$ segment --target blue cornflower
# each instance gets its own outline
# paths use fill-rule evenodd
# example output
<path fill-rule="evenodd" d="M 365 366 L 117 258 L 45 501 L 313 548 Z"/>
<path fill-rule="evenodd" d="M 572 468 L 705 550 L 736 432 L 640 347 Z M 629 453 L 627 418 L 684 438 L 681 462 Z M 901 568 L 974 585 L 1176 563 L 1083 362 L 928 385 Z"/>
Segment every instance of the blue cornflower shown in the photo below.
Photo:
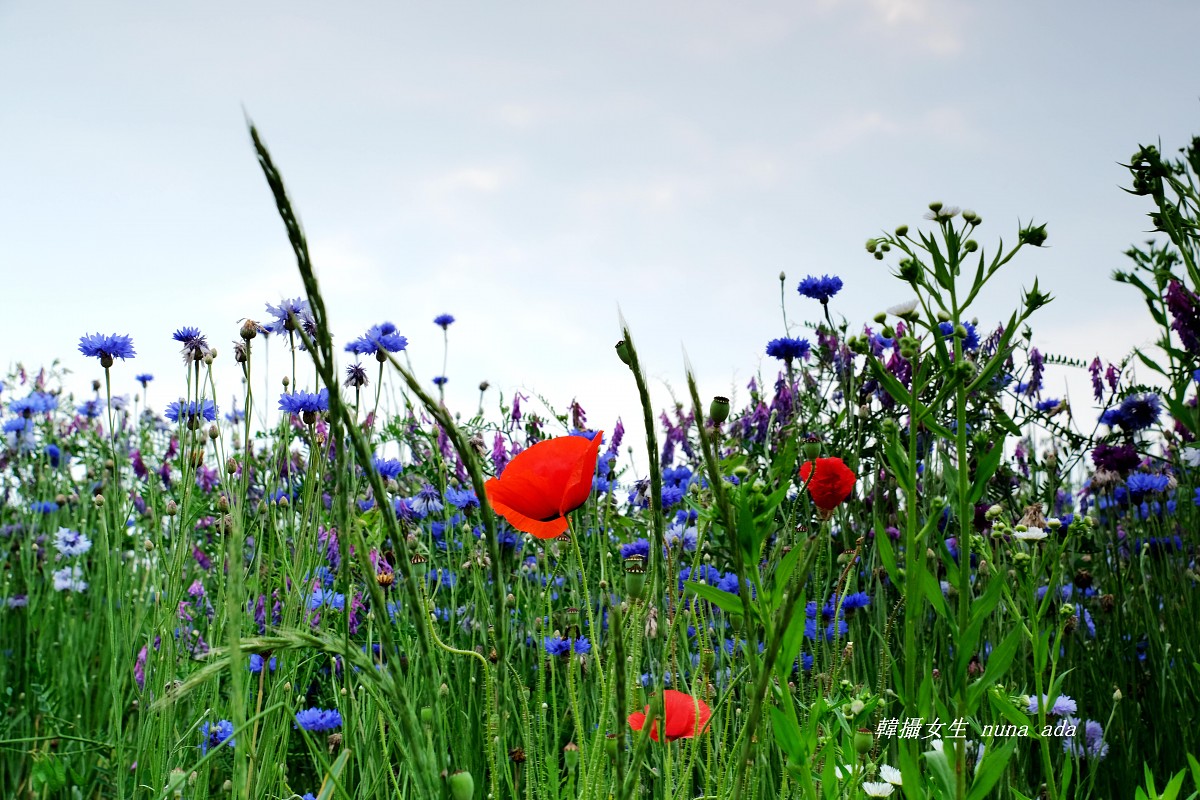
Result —
<path fill-rule="evenodd" d="M 775 358 L 789 363 L 796 359 L 808 359 L 812 348 L 806 339 L 796 338 L 779 338 L 769 341 L 766 350 L 766 354 Z"/>
<path fill-rule="evenodd" d="M 734 594 L 738 594 L 739 590 L 738 576 L 734 573 L 730 572 L 725 574 L 717 583 L 716 587 L 722 591 Z"/>
<path fill-rule="evenodd" d="M 447 329 L 449 325 L 455 322 L 455 318 L 451 315 L 447 314 L 441 314 L 433 320 L 435 324 L 441 327 L 445 330 Z"/>
<path fill-rule="evenodd" d="M 841 608 L 845 611 L 850 611 L 870 605 L 870 595 L 864 592 L 858 592 L 846 596 L 842 601 Z"/>
<path fill-rule="evenodd" d="M 276 319 L 271 327 L 272 331 L 278 333 L 295 330 L 295 325 L 291 320 L 292 315 L 303 325 L 306 320 L 311 319 L 311 314 L 308 302 L 301 298 L 285 299 L 277 307 L 266 303 L 266 311 Z"/>
<path fill-rule="evenodd" d="M 234 730 L 232 722 L 228 720 L 222 720 L 210 727 L 209 723 L 204 723 L 199 730 L 203 738 L 201 744 L 202 755 L 206 755 L 210 748 L 216 748 L 227 742 L 230 748 L 235 747 Z"/>
<path fill-rule="evenodd" d="M 181 352 L 185 365 L 201 361 L 211 351 L 205 336 L 196 327 L 186 326 L 175 331 L 172 338 L 183 345 Z"/>
<path fill-rule="evenodd" d="M 584 655 L 590 653 L 591 649 L 591 644 L 587 637 L 580 637 L 574 640 L 573 649 L 576 654 Z"/>
<path fill-rule="evenodd" d="M 1099 422 L 1112 428 L 1119 426 L 1123 427 L 1127 427 L 1125 418 L 1122 412 L 1119 408 L 1111 408 L 1104 411 L 1099 418 Z"/>
<path fill-rule="evenodd" d="M 827 304 L 829 300 L 843 288 L 843 283 L 840 277 L 825 275 L 819 278 L 811 275 L 801 281 L 798 287 L 798 292 L 802 295 L 819 301 L 823 304 Z"/>
<path fill-rule="evenodd" d="M 166 408 L 164 414 L 170 421 L 177 423 L 182 419 L 190 423 L 198 423 L 202 420 L 211 422 L 215 420 L 218 410 L 212 399 L 201 401 L 176 401 L 169 404 Z"/>
<path fill-rule="evenodd" d="M 1123 419 L 1121 423 L 1123 428 L 1129 432 L 1139 431 L 1149 427 L 1158 421 L 1161 411 L 1161 402 L 1158 395 L 1151 393 L 1127 396 L 1120 406 L 1120 411 Z"/>
<path fill-rule="evenodd" d="M 53 501 L 33 501 L 30 506 L 32 512 L 37 513 L 49 514 L 59 511 L 59 505 Z"/>
<path fill-rule="evenodd" d="M 621 545 L 620 550 L 621 559 L 627 559 L 632 556 L 639 555 L 644 559 L 649 560 L 650 544 L 648 540 L 644 538 L 639 538 L 630 543 Z"/>
<path fill-rule="evenodd" d="M 86 401 L 77 407 L 76 411 L 81 416 L 91 419 L 99 417 L 103 407 L 103 401 L 97 398 Z"/>
<path fill-rule="evenodd" d="M 1046 399 L 1036 404 L 1036 410 L 1040 412 L 1049 412 L 1055 410 L 1059 406 L 1061 401 L 1058 399 Z"/>
<path fill-rule="evenodd" d="M 558 635 L 554 636 L 546 636 L 543 641 L 544 647 L 547 653 L 552 656 L 561 656 L 569 654 L 571 649 L 571 640 Z"/>
<path fill-rule="evenodd" d="M 28 417 L 35 413 L 49 413 L 58 408 L 58 397 L 45 392 L 33 391 L 26 397 L 12 401 L 9 406 L 10 411 L 14 414 Z"/>
<path fill-rule="evenodd" d="M 71 530 L 65 527 L 60 527 L 54 538 L 55 549 L 64 557 L 74 557 L 82 555 L 88 552 L 92 545 L 91 540 L 85 535 L 77 531 Z"/>
<path fill-rule="evenodd" d="M 396 326 L 389 322 L 385 322 L 380 325 L 373 326 L 361 337 L 347 344 L 345 351 L 364 356 L 375 355 L 378 361 L 386 361 L 385 353 L 403 351 L 407 345 L 407 338 L 396 333 Z"/>
<path fill-rule="evenodd" d="M 399 475 L 403 468 L 402 463 L 396 459 L 385 459 L 378 456 L 373 456 L 372 463 L 377 473 L 384 479 L 394 479 Z"/>
<path fill-rule="evenodd" d="M 260 673 L 264 665 L 264 660 L 262 656 L 258 654 L 251 654 L 249 657 L 249 671 L 252 673 Z M 277 661 L 276 657 L 272 656 L 267 664 L 269 672 L 274 672 L 277 665 Z"/>
<path fill-rule="evenodd" d="M 1046 712 L 1048 716 L 1060 717 L 1077 713 L 1077 705 L 1075 700 L 1065 695 L 1061 694 L 1056 697 L 1055 701 L 1050 708 Z M 1027 706 L 1027 713 L 1034 714 L 1038 713 L 1039 705 L 1038 697 L 1030 696 Z M 1043 696 L 1041 701 L 1045 701 L 1046 696 Z"/>
<path fill-rule="evenodd" d="M 43 448 L 52 468 L 56 468 L 60 465 L 61 459 L 61 449 L 56 445 L 52 443 Z"/>
<path fill-rule="evenodd" d="M 478 499 L 473 489 L 457 489 L 453 487 L 448 487 L 445 493 L 445 499 L 454 506 L 459 509 L 480 505 Z"/>
<path fill-rule="evenodd" d="M 321 389 L 319 393 L 304 392 L 286 393 L 281 395 L 278 406 L 280 410 L 290 414 L 310 414 L 314 416 L 320 412 L 327 411 L 329 407 L 329 394 L 328 389 Z"/>
<path fill-rule="evenodd" d="M 448 378 L 444 376 L 438 376 L 433 379 L 433 383 L 440 387 L 444 386 L 448 382 Z"/>
<path fill-rule="evenodd" d="M 417 497 L 411 501 L 411 506 L 413 511 L 422 516 L 441 511 L 444 507 L 442 503 L 437 488 L 429 484 L 425 484 L 418 493 Z"/>
<path fill-rule="evenodd" d="M 342 723 L 341 715 L 336 709 L 326 710 L 315 708 L 310 708 L 297 712 L 295 716 L 297 726 L 307 731 L 318 732 L 340 727 Z"/>
<path fill-rule="evenodd" d="M 682 523 L 677 522 L 671 524 L 666 531 L 664 537 L 664 543 L 668 548 L 682 542 L 682 549 L 686 552 L 695 552 L 698 542 L 698 533 L 695 526 L 687 527 Z"/>
<path fill-rule="evenodd" d="M 104 368 L 111 367 L 115 358 L 128 359 L 136 355 L 130 336 L 114 334 L 106 335 L 96 333 L 81 337 L 78 350 L 85 356 L 98 358 Z"/>
<path fill-rule="evenodd" d="M 147 373 L 143 373 L 135 376 L 135 380 L 141 384 L 143 388 L 147 387 L 148 383 L 154 380 L 154 375 Z"/>
<path fill-rule="evenodd" d="M 963 350 L 969 352 L 977 350 L 980 344 L 980 340 L 975 325 L 969 322 L 963 322 L 963 326 L 967 333 L 963 340 L 962 344 Z M 948 337 L 952 335 L 954 331 L 954 323 L 947 321 L 939 323 L 939 330 L 943 337 Z"/>
<path fill-rule="evenodd" d="M 1131 473 L 1126 480 L 1126 486 L 1130 494 L 1142 494 L 1150 492 L 1162 492 L 1167 490 L 1170 480 L 1168 476 L 1159 474 L 1138 473 Z"/>

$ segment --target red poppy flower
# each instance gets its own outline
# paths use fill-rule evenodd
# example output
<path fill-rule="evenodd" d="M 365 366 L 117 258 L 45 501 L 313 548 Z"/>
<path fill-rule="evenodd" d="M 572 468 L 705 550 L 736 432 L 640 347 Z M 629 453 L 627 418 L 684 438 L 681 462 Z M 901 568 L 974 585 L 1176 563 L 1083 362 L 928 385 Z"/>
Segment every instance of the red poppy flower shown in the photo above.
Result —
<path fill-rule="evenodd" d="M 664 691 L 664 717 L 666 738 L 668 742 L 681 738 L 690 738 L 702 732 L 710 719 L 711 711 L 705 702 L 679 691 L 668 689 Z M 633 730 L 642 731 L 650 709 L 648 705 L 644 712 L 632 712 L 627 719 Z M 650 730 L 650 737 L 655 741 L 659 741 L 657 723 Z"/>
<path fill-rule="evenodd" d="M 830 512 L 848 498 L 853 490 L 857 476 L 840 458 L 830 457 L 807 462 L 800 467 L 799 474 L 802 480 L 807 481 L 807 488 L 814 503 L 821 511 Z"/>
<path fill-rule="evenodd" d="M 499 478 L 491 478 L 484 484 L 488 499 L 496 513 L 500 514 L 515 528 L 543 539 L 555 538 L 569 529 L 565 515 L 584 504 L 591 491 L 603 432 L 599 431 L 591 440 L 581 436 L 565 436 L 540 442 L 521 452 L 510 461 Z"/>

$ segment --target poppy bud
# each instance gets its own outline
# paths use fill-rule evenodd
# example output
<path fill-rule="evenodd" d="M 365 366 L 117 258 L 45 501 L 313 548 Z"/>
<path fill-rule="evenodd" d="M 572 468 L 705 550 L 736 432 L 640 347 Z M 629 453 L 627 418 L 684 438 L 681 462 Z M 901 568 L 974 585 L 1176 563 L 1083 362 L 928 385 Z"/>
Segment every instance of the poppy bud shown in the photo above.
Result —
<path fill-rule="evenodd" d="M 859 729 L 855 734 L 853 742 L 855 751 L 861 755 L 864 755 L 870 751 L 873 745 L 873 732 L 868 729 Z"/>
<path fill-rule="evenodd" d="M 815 459 L 821 454 L 821 441 L 814 435 L 810 435 L 806 439 L 802 449 L 806 459 L 810 461 Z"/>
<path fill-rule="evenodd" d="M 568 742 L 563 748 L 564 754 L 564 760 L 568 769 L 575 769 L 578 763 L 578 759 L 579 749 L 577 745 L 572 742 Z"/>
<path fill-rule="evenodd" d="M 474 783 L 471 774 L 467 771 L 457 771 L 447 778 L 453 800 L 471 800 L 474 796 Z"/>
<path fill-rule="evenodd" d="M 610 758 L 615 761 L 617 754 L 617 735 L 611 733 L 606 735 L 605 746 L 606 752 Z"/>
<path fill-rule="evenodd" d="M 622 362 L 627 366 L 631 365 L 631 360 L 629 350 L 626 341 L 622 339 L 616 343 L 615 348 L 618 355 Z"/>
<path fill-rule="evenodd" d="M 710 404 L 709 415 L 712 420 L 718 424 L 724 423 L 728 419 L 730 408 L 730 402 L 728 398 L 723 396 L 714 396 Z"/>
<path fill-rule="evenodd" d="M 626 559 L 625 564 L 626 571 L 625 584 L 626 592 L 632 600 L 640 600 L 644 591 L 645 581 L 645 568 L 641 556 Z"/>

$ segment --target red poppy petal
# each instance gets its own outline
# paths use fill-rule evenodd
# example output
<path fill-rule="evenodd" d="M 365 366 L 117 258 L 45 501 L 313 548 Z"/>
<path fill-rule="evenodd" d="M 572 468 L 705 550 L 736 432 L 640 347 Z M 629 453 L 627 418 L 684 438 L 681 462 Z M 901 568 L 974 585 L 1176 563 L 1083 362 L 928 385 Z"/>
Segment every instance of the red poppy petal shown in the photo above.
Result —
<path fill-rule="evenodd" d="M 640 712 L 633 712 L 628 716 L 627 720 L 633 730 L 640 731 L 644 728 L 647 714 Z M 650 738 L 655 741 L 658 741 L 657 728 L 657 722 L 652 727 L 650 733 Z"/>
<path fill-rule="evenodd" d="M 598 456 L 598 451 L 602 441 L 603 431 L 598 431 L 586 446 L 576 457 L 562 494 L 558 511 L 564 515 L 582 506 L 587 500 L 591 493 Z"/>
<path fill-rule="evenodd" d="M 666 722 L 665 729 L 668 740 L 692 737 L 701 731 L 711 713 L 705 703 L 685 693 L 674 690 L 667 690 L 664 694 L 664 703 Z"/>
<path fill-rule="evenodd" d="M 510 476 L 507 468 L 501 478 L 491 478 L 485 484 L 485 490 L 493 507 L 502 506 L 518 511 L 524 516 L 537 520 L 547 520 L 560 516 L 557 506 L 557 493 L 548 492 L 546 487 L 534 475 L 519 471 Z"/>
<path fill-rule="evenodd" d="M 523 532 L 529 533 L 540 539 L 551 539 L 557 537 L 568 530 L 568 523 L 566 517 L 558 517 L 548 520 L 535 519 L 492 498 L 489 492 L 489 499 L 495 512 L 505 518 L 511 526 Z"/>
<path fill-rule="evenodd" d="M 809 493 L 818 508 L 825 511 L 831 511 L 847 499 L 853 491 L 857 475 L 844 464 L 839 457 L 819 458 L 814 462 L 805 462 L 800 468 L 799 473 L 802 480 L 806 481 Z"/>

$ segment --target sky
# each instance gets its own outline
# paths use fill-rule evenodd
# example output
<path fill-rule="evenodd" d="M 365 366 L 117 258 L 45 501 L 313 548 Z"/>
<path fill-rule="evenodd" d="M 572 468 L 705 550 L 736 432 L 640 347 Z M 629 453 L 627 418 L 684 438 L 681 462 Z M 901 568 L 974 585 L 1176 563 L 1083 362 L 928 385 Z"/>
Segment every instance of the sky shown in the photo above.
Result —
<path fill-rule="evenodd" d="M 750 377 L 777 371 L 764 346 L 784 334 L 779 274 L 792 335 L 814 337 L 798 321 L 818 319 L 820 306 L 795 292 L 804 275 L 838 274 L 846 284 L 830 309 L 858 326 L 911 293 L 863 248 L 867 238 L 905 223 L 917 228 L 931 199 L 973 209 L 982 216 L 981 244 L 1014 243 L 1019 223 L 1048 223 L 1047 247 L 1024 250 L 984 292 L 977 313 L 985 327 L 1007 317 L 1034 278 L 1057 299 L 1034 317 L 1035 342 L 1043 352 L 1114 362 L 1155 336 L 1139 292 L 1109 280 L 1130 245 L 1147 239 L 1149 200 L 1126 194 L 1128 158 L 1145 142 L 1172 151 L 1200 132 L 1200 96 L 1192 32 L 1200 26 L 1200 5 L 1191 2 L 969 3 L 940 0 L 605 3 L 30 2 L 0 1 L 0 243 L 4 308 L 0 316 L 0 366 L 60 363 L 77 395 L 102 372 L 75 348 L 85 332 L 131 334 L 139 357 L 114 369 L 115 393 L 133 392 L 135 373 L 154 372 L 149 401 L 160 408 L 182 392 L 184 372 L 172 331 L 193 324 L 217 347 L 218 403 L 242 392 L 231 350 L 241 319 L 265 317 L 265 305 L 303 293 L 291 250 L 249 141 L 246 118 L 254 120 L 280 168 L 305 228 L 339 348 L 373 324 L 390 320 L 409 341 L 409 358 L 422 382 L 443 373 L 443 332 L 431 320 L 449 312 L 446 405 L 468 417 L 478 408 L 480 380 L 489 381 L 488 408 L 519 390 L 564 410 L 578 398 L 592 427 L 610 430 L 618 415 L 634 433 L 640 416 L 633 380 L 614 354 L 622 314 L 630 325 L 659 407 L 685 395 L 685 350 L 704 394 L 743 398 Z M 1051 368 L 1047 394 L 1066 394 L 1090 430 L 1087 375 Z M 287 354 L 274 343 L 269 381 L 283 374 Z"/>

